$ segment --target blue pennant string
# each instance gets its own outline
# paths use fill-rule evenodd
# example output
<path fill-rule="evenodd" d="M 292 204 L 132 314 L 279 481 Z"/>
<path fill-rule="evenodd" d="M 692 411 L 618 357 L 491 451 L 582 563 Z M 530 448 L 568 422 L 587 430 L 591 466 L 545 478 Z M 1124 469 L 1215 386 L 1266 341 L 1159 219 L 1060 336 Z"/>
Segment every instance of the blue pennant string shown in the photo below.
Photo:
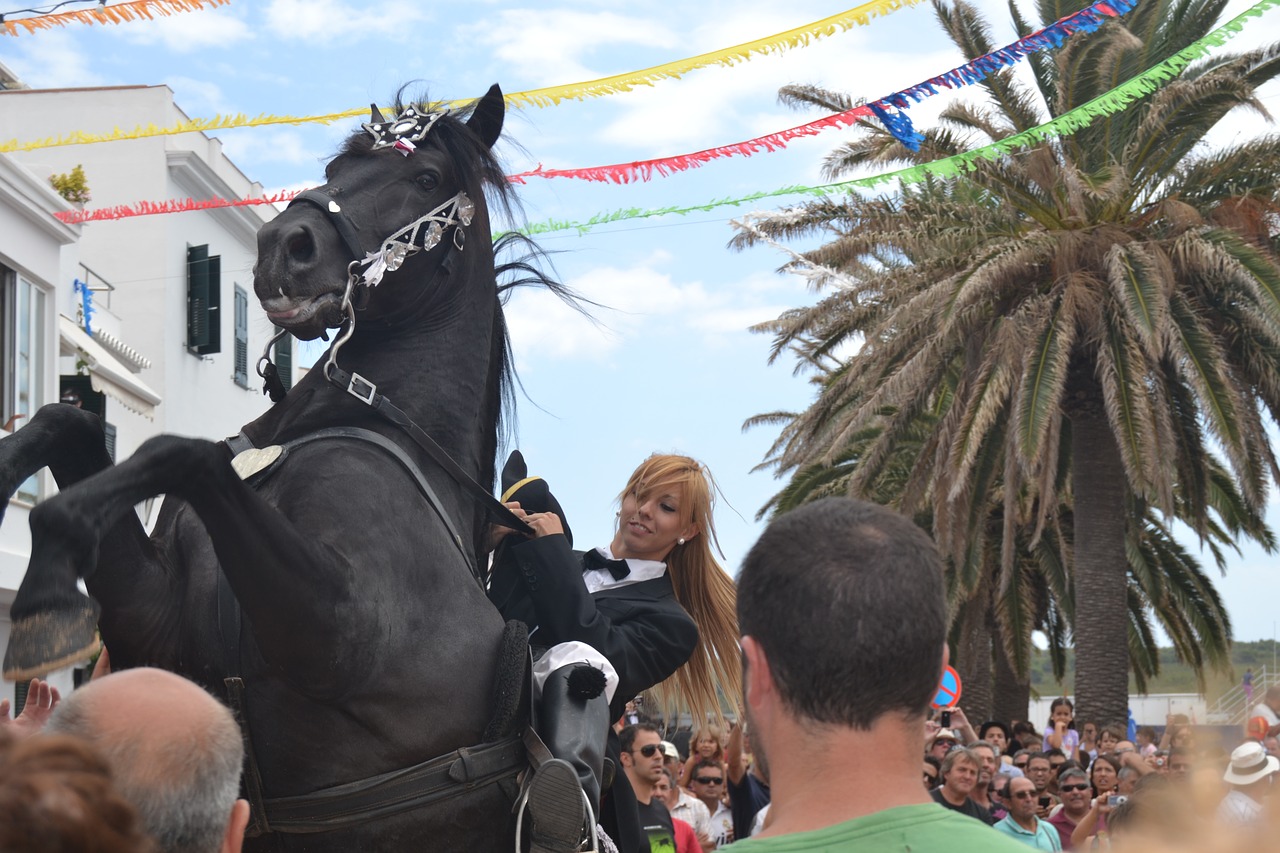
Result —
<path fill-rule="evenodd" d="M 915 131 L 905 111 L 913 102 L 917 103 L 939 92 L 941 88 L 954 89 L 977 83 L 1002 69 L 1013 65 L 1032 53 L 1061 47 L 1072 34 L 1094 32 L 1108 20 L 1125 14 L 1135 7 L 1139 0 L 1098 0 L 1091 5 L 1013 43 L 921 83 L 887 96 L 868 105 L 894 137 L 911 150 L 918 151 L 923 136 Z"/>
<path fill-rule="evenodd" d="M 910 120 L 904 111 L 890 111 L 876 103 L 868 105 L 895 138 L 912 151 L 918 151 L 925 137 L 915 130 Z"/>

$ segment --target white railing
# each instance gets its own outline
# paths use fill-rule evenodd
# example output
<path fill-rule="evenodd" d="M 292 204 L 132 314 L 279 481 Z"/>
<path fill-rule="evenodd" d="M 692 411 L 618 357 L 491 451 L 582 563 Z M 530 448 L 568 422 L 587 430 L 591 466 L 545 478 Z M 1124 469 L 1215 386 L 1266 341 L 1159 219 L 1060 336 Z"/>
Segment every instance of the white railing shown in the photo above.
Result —
<path fill-rule="evenodd" d="M 1246 721 L 1249 710 L 1259 702 L 1269 687 L 1280 683 L 1280 671 L 1263 666 L 1260 670 L 1254 672 L 1252 687 L 1252 700 L 1247 696 L 1243 684 L 1238 684 L 1220 697 L 1208 710 L 1206 722 L 1220 724 L 1242 724 Z"/>

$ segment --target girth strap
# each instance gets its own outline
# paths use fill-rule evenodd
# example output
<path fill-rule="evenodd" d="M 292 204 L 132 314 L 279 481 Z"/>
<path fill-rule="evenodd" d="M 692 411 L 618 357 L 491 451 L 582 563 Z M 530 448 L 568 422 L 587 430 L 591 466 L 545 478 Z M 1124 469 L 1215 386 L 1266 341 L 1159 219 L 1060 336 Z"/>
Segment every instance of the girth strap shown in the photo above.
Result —
<path fill-rule="evenodd" d="M 525 743 L 518 734 L 493 743 L 463 748 L 412 767 L 394 771 L 360 781 L 327 788 L 301 796 L 273 798 L 264 801 L 267 822 L 272 831 L 284 833 L 309 833 L 330 831 L 443 801 L 515 774 L 526 766 Z"/>

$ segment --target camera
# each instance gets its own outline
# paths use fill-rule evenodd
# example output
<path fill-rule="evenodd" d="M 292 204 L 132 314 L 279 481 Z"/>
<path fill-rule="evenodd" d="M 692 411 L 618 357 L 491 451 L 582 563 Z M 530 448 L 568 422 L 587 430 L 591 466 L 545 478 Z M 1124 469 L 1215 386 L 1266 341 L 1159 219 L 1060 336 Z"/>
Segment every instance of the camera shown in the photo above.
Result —
<path fill-rule="evenodd" d="M 951 711 L 947 710 L 940 711 L 939 722 L 942 728 L 949 728 L 951 724 Z"/>
<path fill-rule="evenodd" d="M 1047 808 L 1051 804 L 1052 800 L 1050 796 L 1045 795 L 1038 798 L 1038 804 L 1040 808 Z"/>
<path fill-rule="evenodd" d="M 1112 794 L 1107 797 L 1107 805 L 1111 807 L 1115 807 L 1124 803 L 1127 802 L 1127 795 Z"/>

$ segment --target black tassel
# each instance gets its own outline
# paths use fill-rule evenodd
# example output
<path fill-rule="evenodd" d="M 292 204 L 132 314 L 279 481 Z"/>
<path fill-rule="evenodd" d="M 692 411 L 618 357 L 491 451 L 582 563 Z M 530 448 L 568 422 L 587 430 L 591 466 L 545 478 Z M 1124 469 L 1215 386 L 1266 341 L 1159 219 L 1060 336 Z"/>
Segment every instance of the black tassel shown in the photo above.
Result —
<path fill-rule="evenodd" d="M 583 664 L 575 667 L 569 674 L 567 680 L 567 685 L 570 696 L 583 701 L 589 701 L 602 695 L 607 685 L 606 677 L 603 671 L 587 664 Z"/>

